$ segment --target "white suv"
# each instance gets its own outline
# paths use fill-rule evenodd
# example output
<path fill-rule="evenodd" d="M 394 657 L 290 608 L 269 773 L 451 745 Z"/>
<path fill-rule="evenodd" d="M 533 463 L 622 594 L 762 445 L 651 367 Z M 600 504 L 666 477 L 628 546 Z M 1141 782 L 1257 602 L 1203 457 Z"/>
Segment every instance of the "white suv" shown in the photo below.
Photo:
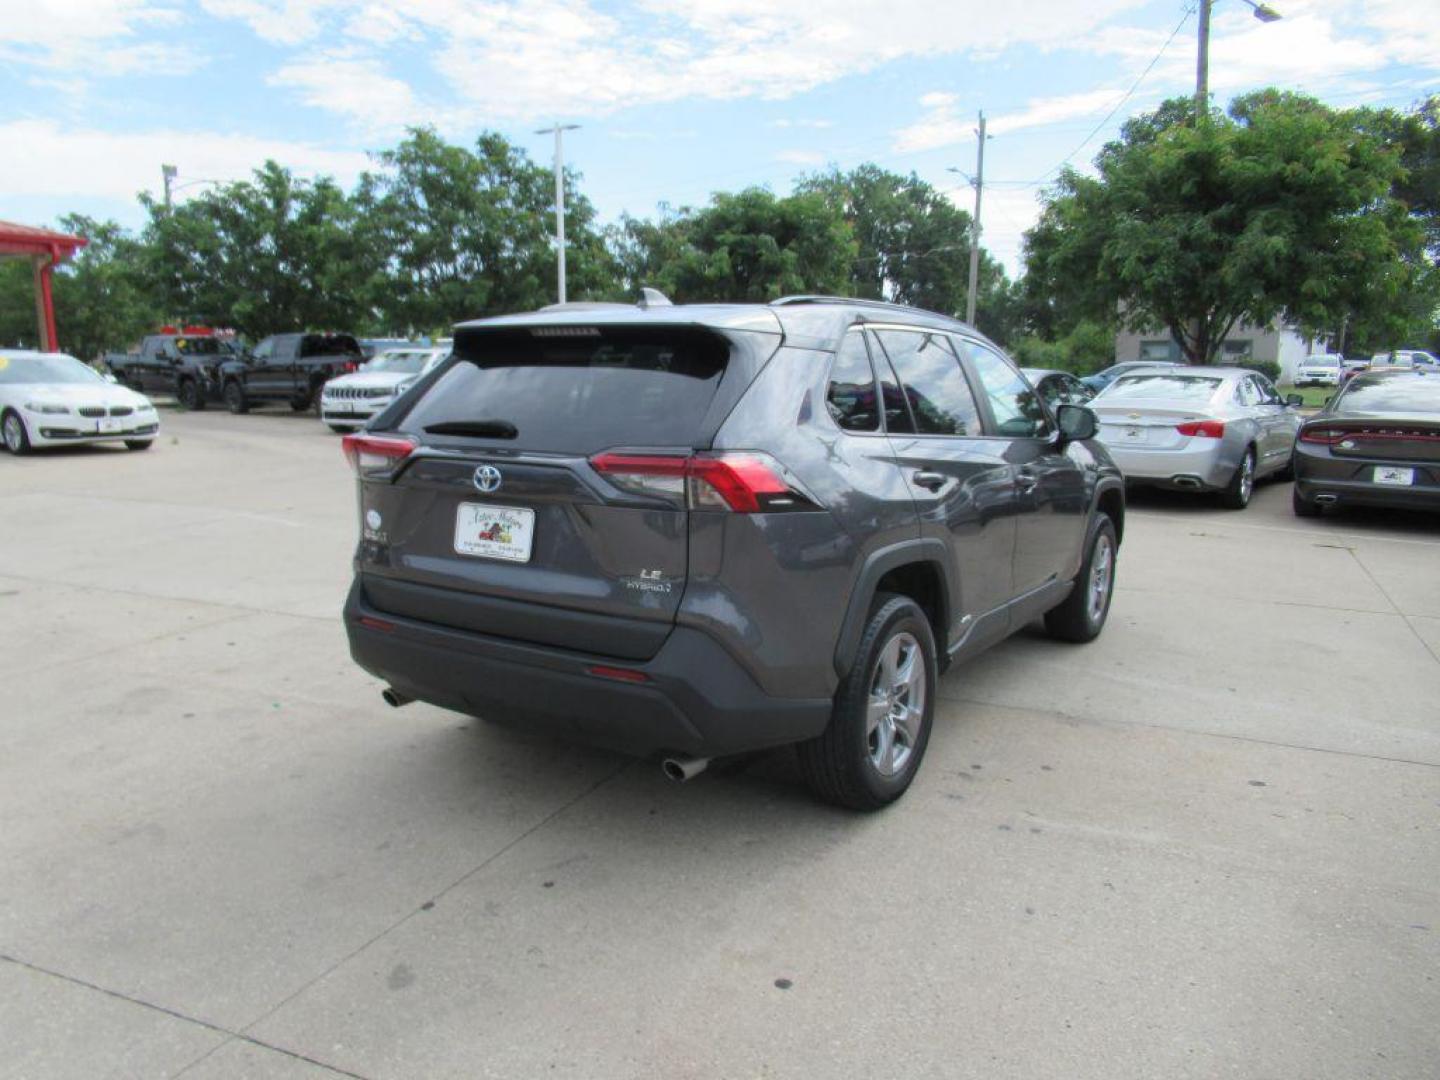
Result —
<path fill-rule="evenodd" d="M 357 429 L 384 410 L 407 388 L 449 355 L 449 345 L 440 347 L 418 347 L 390 349 L 378 354 L 354 373 L 332 379 L 324 385 L 320 402 L 321 419 L 335 431 L 343 432 Z"/>
<path fill-rule="evenodd" d="M 1293 383 L 1296 387 L 1311 386 L 1338 386 L 1343 368 L 1343 358 L 1337 354 L 1317 354 L 1305 357 L 1296 367 Z"/>

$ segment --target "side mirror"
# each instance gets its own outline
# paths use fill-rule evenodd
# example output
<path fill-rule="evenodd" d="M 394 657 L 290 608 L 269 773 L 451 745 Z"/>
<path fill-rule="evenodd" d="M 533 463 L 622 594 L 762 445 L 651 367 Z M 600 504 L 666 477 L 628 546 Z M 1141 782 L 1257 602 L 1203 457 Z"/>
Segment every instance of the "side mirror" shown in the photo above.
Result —
<path fill-rule="evenodd" d="M 1304 402 L 1303 395 L 1292 393 L 1287 395 L 1284 402 L 1287 407 L 1296 407 L 1303 406 Z"/>
<path fill-rule="evenodd" d="M 1072 404 L 1063 404 L 1058 407 L 1056 414 L 1061 441 L 1082 441 L 1094 438 L 1098 433 L 1098 421 L 1094 413 L 1089 407 Z"/>

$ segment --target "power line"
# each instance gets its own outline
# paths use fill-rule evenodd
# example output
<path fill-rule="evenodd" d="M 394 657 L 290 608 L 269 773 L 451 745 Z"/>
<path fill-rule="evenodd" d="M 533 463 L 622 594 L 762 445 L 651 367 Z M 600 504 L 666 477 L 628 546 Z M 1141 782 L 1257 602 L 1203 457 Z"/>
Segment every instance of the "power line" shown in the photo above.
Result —
<path fill-rule="evenodd" d="M 1196 10 L 1193 6 L 1186 9 L 1181 19 L 1164 43 L 1130 87 L 1106 115 L 1066 157 L 1034 181 L 1030 182 L 1030 186 L 1038 186 L 1069 163 L 1110 121 L 1120 109 L 1135 93 L 1141 84 L 1154 68 Z"/>

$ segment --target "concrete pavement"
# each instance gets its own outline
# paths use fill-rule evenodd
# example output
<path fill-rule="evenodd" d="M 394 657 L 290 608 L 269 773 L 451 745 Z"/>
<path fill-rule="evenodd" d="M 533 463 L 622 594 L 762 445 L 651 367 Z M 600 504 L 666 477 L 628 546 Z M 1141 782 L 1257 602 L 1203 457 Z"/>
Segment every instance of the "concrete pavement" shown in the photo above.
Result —
<path fill-rule="evenodd" d="M 1132 505 L 1110 625 L 1098 643 L 1077 649 L 1026 632 L 946 677 L 926 764 L 906 800 L 882 815 L 856 818 L 813 803 L 784 753 L 677 788 L 654 767 L 417 705 L 395 712 L 348 659 L 338 616 L 354 534 L 352 485 L 334 437 L 311 417 L 165 413 L 163 439 L 148 453 L 83 449 L 0 464 L 0 1076 L 377 1077 L 1434 1077 L 1440 1047 L 1440 526 L 1412 517 L 1293 519 L 1286 485 L 1262 485 L 1250 510 L 1231 514 L 1190 498 L 1148 495 Z"/>

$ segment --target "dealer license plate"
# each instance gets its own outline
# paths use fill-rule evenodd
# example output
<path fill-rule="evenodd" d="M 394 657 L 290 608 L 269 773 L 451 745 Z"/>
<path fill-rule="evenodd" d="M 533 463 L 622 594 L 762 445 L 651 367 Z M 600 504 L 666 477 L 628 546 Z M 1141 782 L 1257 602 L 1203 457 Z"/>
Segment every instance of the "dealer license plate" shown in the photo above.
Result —
<path fill-rule="evenodd" d="M 1408 486 L 1413 484 L 1414 468 L 1387 467 L 1377 466 L 1374 470 L 1374 483 L 1397 486 Z"/>
<path fill-rule="evenodd" d="M 517 562 L 528 562 L 532 554 L 535 512 L 531 509 L 507 507 L 474 503 L 461 503 L 457 511 L 454 546 L 458 554 Z"/>
<path fill-rule="evenodd" d="M 1146 440 L 1146 432 L 1144 428 L 1133 426 L 1127 426 L 1123 428 L 1122 435 L 1124 440 L 1130 442 L 1142 442 Z"/>
<path fill-rule="evenodd" d="M 116 418 L 102 418 L 97 421 L 97 433 L 102 434 L 114 433 L 123 430 L 123 426 L 122 421 Z"/>

